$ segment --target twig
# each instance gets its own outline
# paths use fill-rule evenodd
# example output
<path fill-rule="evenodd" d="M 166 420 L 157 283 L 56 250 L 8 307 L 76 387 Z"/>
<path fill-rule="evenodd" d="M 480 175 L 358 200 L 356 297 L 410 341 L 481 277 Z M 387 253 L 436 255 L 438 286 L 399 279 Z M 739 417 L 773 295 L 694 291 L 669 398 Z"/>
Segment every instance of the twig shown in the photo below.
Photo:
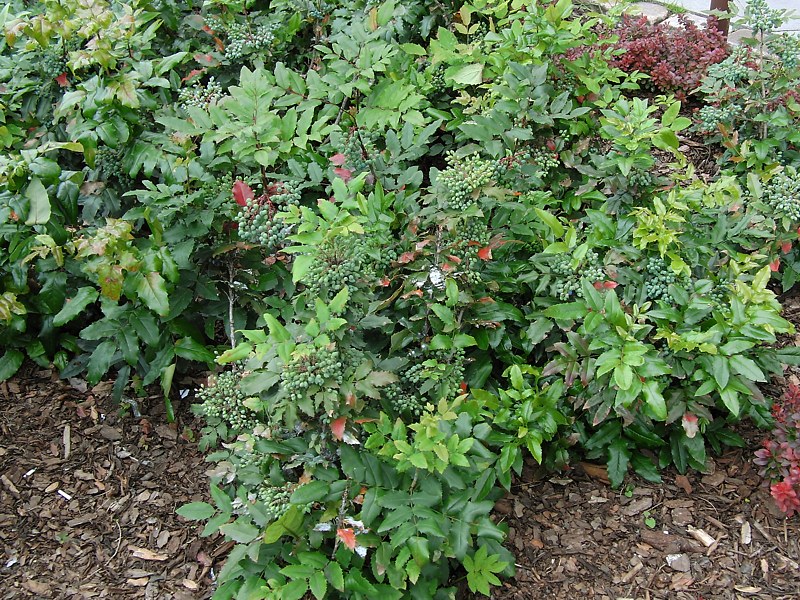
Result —
<path fill-rule="evenodd" d="M 114 522 L 118 529 L 119 534 L 118 536 L 117 545 L 115 550 L 112 556 L 105 562 L 107 566 L 117 555 L 119 551 L 121 545 L 122 537 L 122 533 L 121 528 L 118 521 L 115 520 Z"/>

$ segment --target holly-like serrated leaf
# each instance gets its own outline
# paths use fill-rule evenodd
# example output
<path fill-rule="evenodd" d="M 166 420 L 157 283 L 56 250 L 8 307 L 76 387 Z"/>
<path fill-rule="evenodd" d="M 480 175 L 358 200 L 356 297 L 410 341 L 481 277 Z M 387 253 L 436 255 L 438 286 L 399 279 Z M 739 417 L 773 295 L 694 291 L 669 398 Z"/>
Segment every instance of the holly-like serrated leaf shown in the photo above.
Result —
<path fill-rule="evenodd" d="M 608 456 L 607 471 L 612 487 L 617 488 L 622 484 L 627 471 L 631 453 L 624 439 L 618 438 L 611 443 L 608 448 Z"/>
<path fill-rule="evenodd" d="M 175 511 L 178 515 L 186 519 L 194 521 L 201 520 L 205 520 L 211 517 L 215 511 L 214 507 L 205 502 L 191 502 L 180 507 Z"/>
<path fill-rule="evenodd" d="M 372 371 L 366 378 L 367 382 L 376 387 L 382 387 L 394 383 L 398 381 L 398 376 L 394 373 L 387 371 Z"/>
<path fill-rule="evenodd" d="M 0 381 L 4 381 L 10 378 L 18 371 L 24 360 L 24 354 L 18 350 L 8 349 L 4 354 L 0 362 Z"/>
<path fill-rule="evenodd" d="M 166 283 L 160 273 L 153 271 L 142 276 L 136 288 L 136 292 L 138 296 L 145 304 L 149 308 L 160 316 L 165 317 L 169 314 L 169 304 L 168 295 L 166 289 Z"/>
<path fill-rule="evenodd" d="M 59 327 L 70 321 L 76 317 L 89 305 L 97 300 L 99 293 L 95 288 L 86 286 L 79 288 L 73 297 L 68 299 L 62 308 L 53 318 L 53 325 Z"/>
<path fill-rule="evenodd" d="M 37 177 L 33 177 L 30 182 L 25 192 L 26 197 L 29 201 L 29 210 L 25 225 L 45 224 L 50 220 L 51 212 L 51 206 L 47 190 Z"/>

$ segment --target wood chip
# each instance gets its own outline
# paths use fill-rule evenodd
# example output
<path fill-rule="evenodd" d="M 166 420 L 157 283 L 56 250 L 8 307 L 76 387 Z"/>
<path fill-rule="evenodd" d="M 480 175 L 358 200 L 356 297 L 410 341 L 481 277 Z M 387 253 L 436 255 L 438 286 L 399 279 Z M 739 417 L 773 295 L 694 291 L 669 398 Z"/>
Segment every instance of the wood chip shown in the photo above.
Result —
<path fill-rule="evenodd" d="M 64 447 L 64 460 L 68 459 L 71 451 L 71 427 L 69 424 L 65 424 L 63 432 L 62 439 Z"/>
<path fill-rule="evenodd" d="M 675 478 L 675 485 L 681 488 L 687 495 L 692 495 L 693 489 L 688 479 L 685 475 L 677 475 Z"/>
<path fill-rule="evenodd" d="M 183 579 L 182 584 L 185 587 L 190 590 L 194 591 L 199 589 L 199 587 L 198 583 L 192 580 L 188 579 Z"/>
<path fill-rule="evenodd" d="M 19 497 L 20 493 L 12 481 L 4 474 L 0 478 L 4 486 L 8 489 L 10 493 L 16 497 Z"/>
<path fill-rule="evenodd" d="M 752 541 L 752 533 L 750 524 L 748 521 L 744 521 L 741 525 L 740 534 L 742 544 L 749 545 Z"/>
<path fill-rule="evenodd" d="M 157 561 L 165 561 L 170 557 L 166 554 L 163 554 L 154 552 L 148 549 L 134 546 L 130 546 L 131 551 L 133 556 L 144 560 Z"/>

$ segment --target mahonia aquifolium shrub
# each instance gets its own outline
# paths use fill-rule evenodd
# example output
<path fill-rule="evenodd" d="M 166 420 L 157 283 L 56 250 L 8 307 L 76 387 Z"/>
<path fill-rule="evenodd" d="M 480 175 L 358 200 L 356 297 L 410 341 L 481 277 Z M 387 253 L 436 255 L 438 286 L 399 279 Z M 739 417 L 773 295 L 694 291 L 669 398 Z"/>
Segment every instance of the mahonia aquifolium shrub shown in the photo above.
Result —
<path fill-rule="evenodd" d="M 252 430 L 259 422 L 257 414 L 243 404 L 247 397 L 240 388 L 241 373 L 230 371 L 226 371 L 211 377 L 206 385 L 201 386 L 197 391 L 197 397 L 202 401 L 201 408 L 202 412 L 206 418 L 217 418 L 229 424 L 234 430 L 241 431 Z"/>

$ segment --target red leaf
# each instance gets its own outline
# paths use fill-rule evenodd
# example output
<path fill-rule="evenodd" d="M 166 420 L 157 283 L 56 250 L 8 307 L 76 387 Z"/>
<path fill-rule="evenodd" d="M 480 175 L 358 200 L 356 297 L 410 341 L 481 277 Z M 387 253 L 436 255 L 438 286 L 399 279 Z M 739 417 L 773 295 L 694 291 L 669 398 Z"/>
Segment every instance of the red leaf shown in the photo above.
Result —
<path fill-rule="evenodd" d="M 69 86 L 69 82 L 67 78 L 67 73 L 65 72 L 63 73 L 54 79 L 59 85 L 61 87 L 67 87 Z"/>
<path fill-rule="evenodd" d="M 456 266 L 451 263 L 447 262 L 445 262 L 442 266 L 442 270 L 446 272 L 450 272 L 455 270 Z"/>
<path fill-rule="evenodd" d="M 254 193 L 248 184 L 238 179 L 233 185 L 233 198 L 239 206 L 245 206 L 247 201 L 254 199 Z"/>
<path fill-rule="evenodd" d="M 186 76 L 181 79 L 181 82 L 186 82 L 201 74 L 205 72 L 207 70 L 204 68 L 200 69 L 195 69 L 189 72 Z"/>
<path fill-rule="evenodd" d="M 602 290 L 603 286 L 603 283 L 599 281 L 597 281 L 593 283 L 593 287 L 597 290 Z"/>
<path fill-rule="evenodd" d="M 423 297 L 424 293 L 421 289 L 416 289 L 401 296 L 402 299 L 406 299 L 412 296 L 414 296 Z"/>
<path fill-rule="evenodd" d="M 389 278 L 388 277 L 384 277 L 384 278 L 380 280 L 380 285 L 383 287 L 388 287 L 390 284 L 391 283 Z"/>
<path fill-rule="evenodd" d="M 613 281 L 606 281 L 604 282 L 603 283 L 603 287 L 607 289 L 612 289 L 616 288 L 619 284 L 617 282 Z"/>
<path fill-rule="evenodd" d="M 207 66 L 216 66 L 220 63 L 213 55 L 209 54 L 201 54 L 199 53 L 194 55 L 194 59 L 198 62 Z"/>
<path fill-rule="evenodd" d="M 350 528 L 345 528 L 343 529 L 337 529 L 337 535 L 345 545 L 351 550 L 355 550 L 357 544 L 355 532 Z"/>
<path fill-rule="evenodd" d="M 770 263 L 769 264 L 770 270 L 773 272 L 777 272 L 780 268 L 780 258 L 776 258 L 775 260 Z"/>
<path fill-rule="evenodd" d="M 688 412 L 683 414 L 682 421 L 682 426 L 688 438 L 694 438 L 699 431 L 698 420 L 698 416 Z"/>
<path fill-rule="evenodd" d="M 342 167 L 334 168 L 334 173 L 339 177 L 346 182 L 352 179 L 353 172 L 350 170 Z"/>
<path fill-rule="evenodd" d="M 338 153 L 330 158 L 330 162 L 335 166 L 340 167 L 344 165 L 346 161 L 346 157 L 343 153 Z"/>
<path fill-rule="evenodd" d="M 347 417 L 339 417 L 331 423 L 331 430 L 336 440 L 341 441 L 343 438 Z"/>
<path fill-rule="evenodd" d="M 546 143 L 546 147 L 553 153 L 556 149 L 556 145 L 554 140 L 550 139 L 548 139 Z"/>
<path fill-rule="evenodd" d="M 786 241 L 782 243 L 781 248 L 781 249 L 784 254 L 788 254 L 791 251 L 792 247 L 792 242 L 790 241 Z"/>
<path fill-rule="evenodd" d="M 417 253 L 409 251 L 410 252 L 405 252 L 399 257 L 398 262 L 401 264 L 405 264 L 409 263 L 413 261 Z"/>
<path fill-rule="evenodd" d="M 447 259 L 456 264 L 460 264 L 462 261 L 460 258 L 454 255 L 447 255 Z"/>
<path fill-rule="evenodd" d="M 467 383 L 463 381 L 462 381 L 460 385 L 460 389 L 462 393 L 467 393 L 468 387 Z"/>
<path fill-rule="evenodd" d="M 492 248 L 489 246 L 482 248 L 477 253 L 478 257 L 482 260 L 487 261 L 492 259 Z"/>

